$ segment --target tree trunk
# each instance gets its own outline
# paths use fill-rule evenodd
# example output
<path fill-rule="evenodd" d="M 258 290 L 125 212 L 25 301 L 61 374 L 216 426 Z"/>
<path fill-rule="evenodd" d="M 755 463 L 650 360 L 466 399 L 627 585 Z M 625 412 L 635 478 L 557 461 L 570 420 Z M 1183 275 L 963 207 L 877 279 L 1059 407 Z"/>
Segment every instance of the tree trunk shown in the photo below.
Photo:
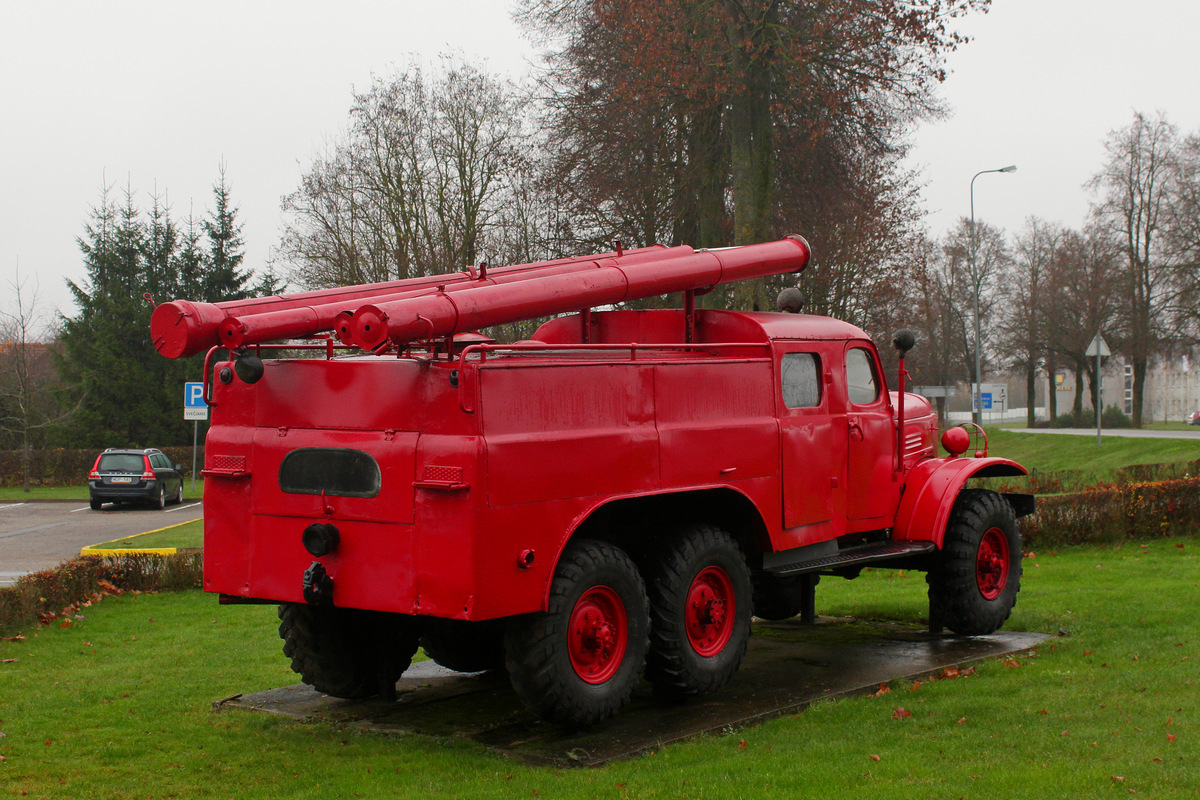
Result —
<path fill-rule="evenodd" d="M 1057 388 L 1056 377 L 1057 369 L 1055 364 L 1051 359 L 1047 359 L 1046 364 L 1046 370 L 1048 378 L 1047 404 L 1049 420 L 1052 425 L 1057 416 Z"/>
<path fill-rule="evenodd" d="M 23 473 L 23 490 L 28 494 L 31 490 L 31 454 L 28 430 L 28 422 L 26 419 L 26 426 L 22 432 L 22 451 Z"/>
<path fill-rule="evenodd" d="M 705 248 L 718 247 L 729 243 L 723 240 L 723 224 L 725 216 L 725 173 L 721 139 L 722 134 L 720 109 L 713 108 L 698 114 L 693 124 L 691 148 L 692 154 L 691 163 L 696 167 L 696 235 L 695 246 Z"/>
<path fill-rule="evenodd" d="M 1135 355 L 1132 359 L 1133 372 L 1132 393 L 1132 413 L 1131 417 L 1133 428 L 1143 428 L 1143 400 L 1147 369 L 1147 360 L 1145 356 Z"/>
<path fill-rule="evenodd" d="M 1026 369 L 1027 415 L 1027 427 L 1031 429 L 1035 427 L 1036 421 L 1036 381 L 1037 371 L 1036 362 L 1029 358 L 1029 363 Z"/>

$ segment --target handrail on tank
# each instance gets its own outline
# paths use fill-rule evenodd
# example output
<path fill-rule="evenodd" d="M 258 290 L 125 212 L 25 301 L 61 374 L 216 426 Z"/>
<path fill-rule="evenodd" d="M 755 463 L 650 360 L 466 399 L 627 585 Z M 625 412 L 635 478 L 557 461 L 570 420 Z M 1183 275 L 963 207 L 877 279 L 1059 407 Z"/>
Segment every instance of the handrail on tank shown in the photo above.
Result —
<path fill-rule="evenodd" d="M 461 410 L 467 413 L 474 413 L 477 408 L 466 404 L 468 366 L 480 367 L 487 363 L 487 354 L 501 351 L 524 352 L 611 352 L 615 353 L 628 352 L 629 361 L 637 361 L 639 352 L 643 354 L 653 351 L 729 351 L 741 349 L 762 350 L 764 355 L 755 358 L 771 359 L 771 342 L 668 343 L 613 343 L 609 344 L 524 342 L 509 344 L 473 344 L 463 348 L 458 357 L 457 376 Z M 476 355 L 479 359 L 473 364 L 469 364 L 470 357 Z"/>

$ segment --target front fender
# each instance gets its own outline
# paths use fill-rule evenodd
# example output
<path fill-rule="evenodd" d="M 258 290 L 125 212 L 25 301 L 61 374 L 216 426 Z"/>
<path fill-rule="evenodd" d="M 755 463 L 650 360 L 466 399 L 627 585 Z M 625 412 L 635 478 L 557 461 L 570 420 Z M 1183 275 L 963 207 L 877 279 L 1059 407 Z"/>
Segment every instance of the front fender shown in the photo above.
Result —
<path fill-rule="evenodd" d="M 993 457 L 981 458 L 964 458 L 929 459 L 915 466 L 907 476 L 893 531 L 893 540 L 933 541 L 940 549 L 950 513 L 957 496 L 971 477 L 1013 477 L 1027 474 L 1025 468 L 1011 460 Z M 1025 507 L 1032 503 L 1018 502 L 1017 514 L 1028 513 Z"/>

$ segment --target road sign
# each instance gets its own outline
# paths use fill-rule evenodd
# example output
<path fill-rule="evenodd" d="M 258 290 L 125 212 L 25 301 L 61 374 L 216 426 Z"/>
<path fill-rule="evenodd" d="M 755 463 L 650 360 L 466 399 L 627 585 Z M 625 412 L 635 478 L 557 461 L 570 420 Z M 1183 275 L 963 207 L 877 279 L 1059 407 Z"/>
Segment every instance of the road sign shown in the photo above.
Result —
<path fill-rule="evenodd" d="M 1111 352 L 1099 331 L 1086 350 L 1085 355 L 1089 357 L 1106 357 L 1111 356 Z"/>
<path fill-rule="evenodd" d="M 186 382 L 184 394 L 184 420 L 208 420 L 208 406 L 204 398 L 204 386 L 202 382 Z"/>

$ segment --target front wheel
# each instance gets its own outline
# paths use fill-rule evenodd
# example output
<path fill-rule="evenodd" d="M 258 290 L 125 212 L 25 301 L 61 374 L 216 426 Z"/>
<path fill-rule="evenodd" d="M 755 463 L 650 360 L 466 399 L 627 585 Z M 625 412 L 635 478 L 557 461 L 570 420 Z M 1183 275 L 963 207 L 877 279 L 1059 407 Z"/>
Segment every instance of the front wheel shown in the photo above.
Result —
<path fill-rule="evenodd" d="M 528 708 L 547 721 L 572 728 L 590 725 L 612 716 L 629 701 L 645 660 L 649 619 L 645 585 L 635 565 L 624 551 L 610 543 L 582 539 L 569 545 L 562 555 L 553 579 L 547 611 L 513 618 L 505 635 L 506 666 L 516 691 Z"/>
<path fill-rule="evenodd" d="M 752 586 L 750 572 L 740 549 L 728 533 L 710 525 L 695 525 L 669 540 L 655 560 L 654 574 L 650 581 L 651 625 L 651 644 L 647 662 L 646 677 L 660 693 L 671 695 L 705 694 L 715 691 L 729 682 L 739 667 L 747 648 L 751 625 Z"/>
<path fill-rule="evenodd" d="M 982 490 L 964 490 L 957 499 L 951 513 L 938 561 L 927 575 L 931 616 L 958 634 L 968 635 L 989 634 L 999 629 L 1011 614 L 1019 590 L 1023 554 L 1016 516 L 1007 500 L 995 492 Z"/>

